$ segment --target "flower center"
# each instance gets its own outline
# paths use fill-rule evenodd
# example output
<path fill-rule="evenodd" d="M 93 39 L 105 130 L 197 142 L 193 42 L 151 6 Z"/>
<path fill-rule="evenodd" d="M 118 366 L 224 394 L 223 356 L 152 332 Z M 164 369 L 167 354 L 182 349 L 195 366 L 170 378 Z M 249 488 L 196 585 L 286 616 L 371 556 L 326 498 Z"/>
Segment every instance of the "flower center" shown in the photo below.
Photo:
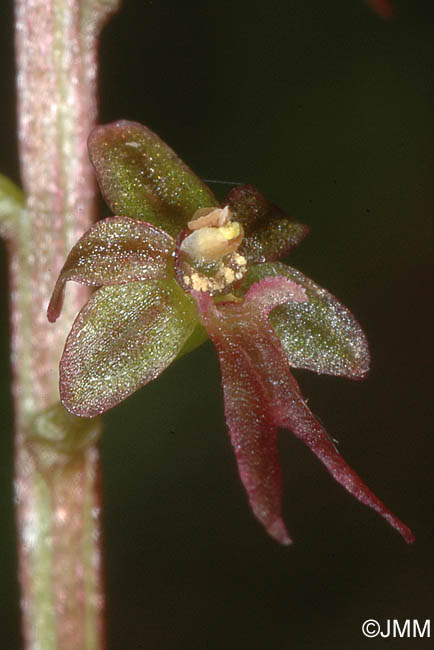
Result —
<path fill-rule="evenodd" d="M 221 208 L 216 207 L 199 209 L 194 214 L 192 220 L 188 222 L 188 230 L 183 232 L 178 239 L 176 258 L 176 272 L 178 281 L 186 291 L 194 290 L 207 292 L 211 295 L 227 293 L 229 289 L 243 278 L 247 270 L 246 258 L 237 252 L 245 234 L 240 223 L 232 220 L 232 214 L 228 206 Z"/>

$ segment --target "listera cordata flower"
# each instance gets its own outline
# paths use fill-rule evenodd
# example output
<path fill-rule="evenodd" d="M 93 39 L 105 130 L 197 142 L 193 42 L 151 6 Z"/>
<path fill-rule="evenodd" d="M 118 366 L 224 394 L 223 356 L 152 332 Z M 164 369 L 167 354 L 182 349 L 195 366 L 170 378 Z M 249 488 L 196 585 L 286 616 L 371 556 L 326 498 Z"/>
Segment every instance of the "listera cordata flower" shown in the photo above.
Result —
<path fill-rule="evenodd" d="M 282 483 L 277 448 L 277 427 L 288 429 L 307 444 L 338 482 L 360 501 L 378 511 L 409 543 L 414 539 L 409 529 L 370 491 L 340 455 L 328 435 L 306 405 L 291 369 L 300 368 L 361 380 L 368 372 L 369 356 L 365 335 L 351 313 L 336 298 L 298 271 L 277 261 L 301 242 L 308 232 L 307 227 L 288 218 L 281 210 L 267 202 L 257 190 L 247 185 L 232 189 L 220 206 L 210 190 L 159 137 L 140 124 L 123 121 L 95 128 L 89 139 L 90 154 L 104 198 L 116 216 L 101 220 L 88 230 L 72 249 L 59 276 L 48 310 L 49 321 L 55 321 L 61 312 L 65 282 L 70 280 L 99 287 L 78 315 L 68 336 L 60 365 L 60 395 L 65 408 L 77 416 L 93 417 L 110 409 L 157 376 L 173 361 L 210 337 L 216 348 L 221 368 L 226 421 L 242 479 L 254 514 L 271 536 L 284 545 L 291 542 L 281 516 Z"/>

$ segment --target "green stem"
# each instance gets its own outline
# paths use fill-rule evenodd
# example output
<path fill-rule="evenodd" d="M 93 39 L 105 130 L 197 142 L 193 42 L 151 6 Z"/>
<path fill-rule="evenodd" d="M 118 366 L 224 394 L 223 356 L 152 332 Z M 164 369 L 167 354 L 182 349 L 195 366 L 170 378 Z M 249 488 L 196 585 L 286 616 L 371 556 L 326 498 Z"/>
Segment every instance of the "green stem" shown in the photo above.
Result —
<path fill-rule="evenodd" d="M 58 325 L 49 325 L 46 318 L 47 303 L 58 273 L 71 246 L 95 218 L 95 192 L 93 174 L 87 157 L 86 140 L 96 118 L 96 43 L 102 23 L 117 7 L 119 0 L 16 0 L 16 38 L 18 93 L 19 150 L 26 206 L 19 206 L 18 195 L 0 205 L 16 208 L 0 214 L 4 226 L 0 230 L 7 240 L 10 260 L 12 360 L 16 431 L 15 456 L 15 487 L 24 637 L 26 650 L 95 650 L 103 646 L 103 598 L 100 579 L 100 542 L 97 438 L 100 431 L 100 422 L 80 420 L 68 414 L 58 403 L 58 365 L 64 342 L 73 317 L 87 296 L 84 288 L 76 288 L 68 300 L 68 307 Z"/>

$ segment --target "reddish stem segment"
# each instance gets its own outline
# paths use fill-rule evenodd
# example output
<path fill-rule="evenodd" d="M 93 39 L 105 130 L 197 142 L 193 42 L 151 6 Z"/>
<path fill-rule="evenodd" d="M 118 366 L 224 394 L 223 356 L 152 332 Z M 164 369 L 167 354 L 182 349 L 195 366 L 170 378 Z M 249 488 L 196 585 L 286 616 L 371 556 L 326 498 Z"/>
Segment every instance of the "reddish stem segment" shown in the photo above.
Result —
<path fill-rule="evenodd" d="M 67 439 L 69 423 L 53 428 L 41 412 L 58 402 L 58 364 L 72 317 L 86 299 L 85 287 L 75 287 L 67 311 L 59 325 L 50 326 L 46 319 L 47 303 L 60 269 L 71 246 L 94 220 L 95 194 L 93 174 L 86 151 L 86 140 L 96 118 L 96 43 L 102 22 L 116 7 L 119 0 L 16 0 L 16 35 L 19 147 L 22 180 L 27 199 L 27 209 L 18 214 L 8 234 L 10 261 L 13 386 L 16 423 L 15 485 L 24 636 L 26 650 L 40 648 L 77 650 L 101 648 L 102 644 L 102 598 L 99 577 L 99 500 L 96 488 L 98 469 L 98 452 L 90 435 L 88 446 L 78 451 L 72 447 L 60 454 L 51 437 Z M 38 422 L 41 445 L 31 443 Z"/>

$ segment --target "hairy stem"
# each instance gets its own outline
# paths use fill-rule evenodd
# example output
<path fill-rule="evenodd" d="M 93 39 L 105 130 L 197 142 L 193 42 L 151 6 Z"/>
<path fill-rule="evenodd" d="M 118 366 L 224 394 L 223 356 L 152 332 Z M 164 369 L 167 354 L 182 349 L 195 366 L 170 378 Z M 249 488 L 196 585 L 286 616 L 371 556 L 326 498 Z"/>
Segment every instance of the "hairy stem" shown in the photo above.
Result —
<path fill-rule="evenodd" d="M 15 460 L 15 486 L 24 636 L 26 650 L 91 650 L 103 647 L 102 609 L 103 601 L 100 579 L 100 547 L 97 440 L 101 424 L 72 417 L 58 403 L 58 362 L 72 318 L 87 297 L 83 288 L 75 288 L 68 299 L 67 309 L 57 325 L 49 325 L 46 318 L 47 304 L 58 273 L 70 248 L 95 218 L 95 187 L 86 149 L 86 140 L 96 118 L 96 47 L 99 31 L 104 21 L 117 7 L 119 0 L 16 0 L 16 39 L 18 99 L 19 146 L 22 179 L 26 200 L 21 207 L 16 194 L 7 205 L 8 213 L 0 215 L 4 222 L 1 232 L 7 239 L 10 265 L 13 387 L 16 427 Z"/>

